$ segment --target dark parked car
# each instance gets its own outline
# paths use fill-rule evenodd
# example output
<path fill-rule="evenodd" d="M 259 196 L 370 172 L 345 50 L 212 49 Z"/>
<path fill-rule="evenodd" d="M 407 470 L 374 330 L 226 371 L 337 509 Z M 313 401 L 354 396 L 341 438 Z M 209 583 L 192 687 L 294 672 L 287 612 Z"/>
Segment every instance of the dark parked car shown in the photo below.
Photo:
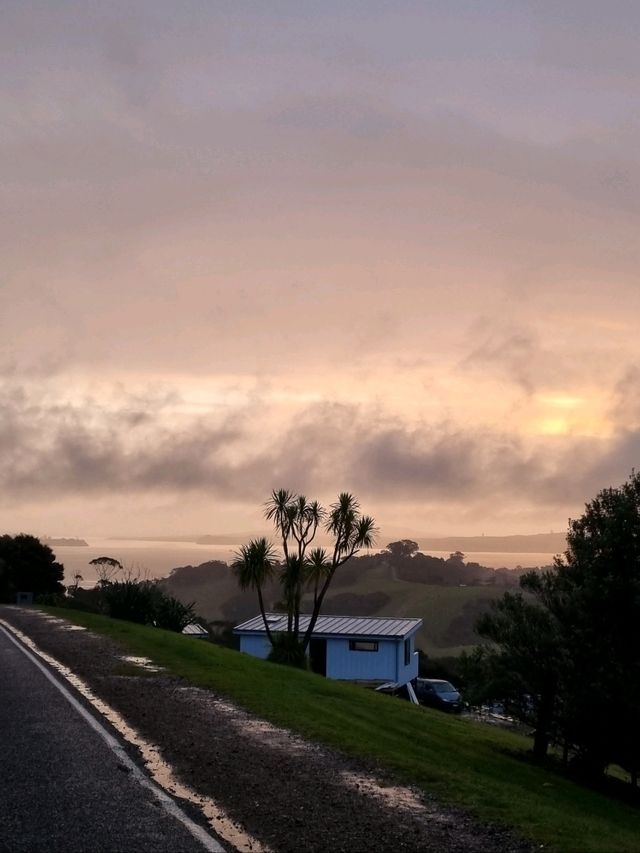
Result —
<path fill-rule="evenodd" d="M 426 705 L 446 711 L 459 712 L 463 710 L 463 704 L 460 693 L 457 690 L 450 682 L 444 680 L 436 679 L 418 678 L 414 680 L 413 684 L 416 695 L 420 704 Z"/>
<path fill-rule="evenodd" d="M 463 710 L 464 704 L 458 691 L 447 681 L 435 679 L 415 678 L 411 683 L 419 703 L 450 712 L 459 712 Z M 380 692 L 399 697 L 406 700 L 410 699 L 406 684 L 399 686 L 391 681 L 376 688 L 376 692 Z"/>

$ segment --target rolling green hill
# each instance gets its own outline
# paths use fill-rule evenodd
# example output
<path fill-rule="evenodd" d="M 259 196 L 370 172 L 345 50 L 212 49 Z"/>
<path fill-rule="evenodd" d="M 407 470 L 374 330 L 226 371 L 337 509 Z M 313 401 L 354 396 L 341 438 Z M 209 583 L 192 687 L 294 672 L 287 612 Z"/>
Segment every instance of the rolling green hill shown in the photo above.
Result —
<path fill-rule="evenodd" d="M 472 629 L 477 616 L 505 591 L 503 586 L 446 586 L 401 580 L 389 563 L 355 560 L 336 576 L 325 603 L 324 612 L 339 615 L 372 615 L 421 617 L 424 622 L 416 645 L 431 657 L 445 657 L 459 654 L 465 648 L 471 648 L 477 641 Z M 207 620 L 241 621 L 259 612 L 254 592 L 240 592 L 232 572 L 225 563 L 213 561 L 199 566 L 176 569 L 163 583 L 168 591 L 184 602 L 195 602 L 197 613 Z M 278 599 L 278 589 L 274 586 L 266 590 L 265 598 L 271 608 Z"/>

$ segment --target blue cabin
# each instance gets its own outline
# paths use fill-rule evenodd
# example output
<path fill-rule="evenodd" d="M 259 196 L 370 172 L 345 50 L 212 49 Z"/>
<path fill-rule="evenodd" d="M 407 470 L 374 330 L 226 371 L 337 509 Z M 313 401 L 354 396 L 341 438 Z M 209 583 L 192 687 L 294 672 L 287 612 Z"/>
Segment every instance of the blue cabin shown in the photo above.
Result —
<path fill-rule="evenodd" d="M 422 624 L 422 618 L 353 617 L 325 615 L 318 617 L 308 651 L 312 670 L 329 678 L 354 681 L 406 683 L 418 675 L 418 654 L 415 648 L 415 636 Z M 240 651 L 264 659 L 269 655 L 270 647 L 262 617 L 257 616 L 235 627 L 233 632 L 240 637 Z M 287 615 L 270 613 L 266 615 L 272 633 L 285 632 L 287 627 Z M 310 615 L 300 615 L 300 633 L 304 634 L 310 622 Z"/>

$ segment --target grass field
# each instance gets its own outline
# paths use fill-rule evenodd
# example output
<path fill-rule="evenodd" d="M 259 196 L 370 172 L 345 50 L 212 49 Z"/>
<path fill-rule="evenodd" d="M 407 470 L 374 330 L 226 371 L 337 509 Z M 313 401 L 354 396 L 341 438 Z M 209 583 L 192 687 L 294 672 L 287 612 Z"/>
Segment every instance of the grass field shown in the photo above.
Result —
<path fill-rule="evenodd" d="M 252 712 L 343 752 L 371 760 L 393 772 L 402 781 L 411 783 L 446 802 L 467 808 L 482 820 L 505 823 L 540 845 L 569 853 L 577 851 L 640 851 L 640 810 L 581 787 L 563 777 L 526 761 L 529 740 L 513 733 L 419 707 L 357 687 L 332 682 L 314 674 L 282 667 L 203 642 L 156 629 L 79 612 L 47 608 L 51 612 L 117 640 L 132 654 L 146 656 L 194 684 L 217 691 Z"/>
<path fill-rule="evenodd" d="M 424 624 L 417 637 L 417 646 L 428 655 L 434 657 L 444 657 L 457 655 L 464 649 L 469 649 L 479 642 L 479 638 L 470 638 L 470 628 L 475 616 L 463 621 L 465 607 L 489 607 L 491 601 L 501 596 L 506 590 L 502 587 L 476 586 L 462 587 L 424 584 L 394 579 L 390 577 L 373 577 L 367 576 L 367 591 L 382 591 L 390 597 L 382 615 L 396 617 L 421 617 Z M 335 591 L 357 593 L 362 591 L 361 583 L 348 586 L 338 586 Z M 454 619 L 464 623 L 457 630 Z"/>

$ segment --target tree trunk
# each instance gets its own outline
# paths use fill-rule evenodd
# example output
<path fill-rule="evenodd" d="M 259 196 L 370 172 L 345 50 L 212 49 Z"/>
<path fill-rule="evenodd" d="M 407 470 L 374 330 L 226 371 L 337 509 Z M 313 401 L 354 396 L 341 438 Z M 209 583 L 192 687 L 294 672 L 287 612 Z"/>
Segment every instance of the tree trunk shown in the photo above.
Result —
<path fill-rule="evenodd" d="M 554 695 L 550 693 L 541 695 L 536 718 L 536 729 L 534 735 L 533 753 L 536 758 L 541 759 L 546 757 L 549 745 L 553 714 Z"/>
<path fill-rule="evenodd" d="M 261 587 L 258 583 L 257 592 L 258 596 L 259 606 L 268 639 L 271 645 L 273 646 L 273 640 L 272 636 L 266 615 Z"/>
<path fill-rule="evenodd" d="M 533 755 L 539 759 L 546 758 L 549 744 L 549 734 L 542 728 L 537 728 L 534 734 Z"/>
<path fill-rule="evenodd" d="M 306 652 L 322 606 L 323 600 L 331 582 L 335 569 L 327 576 L 327 578 L 316 601 L 314 602 L 314 606 L 310 622 L 304 637 L 302 645 L 304 651 Z"/>
<path fill-rule="evenodd" d="M 295 599 L 294 618 L 294 634 L 297 640 L 299 633 L 300 613 L 301 591 L 299 584 L 296 591 Z"/>

